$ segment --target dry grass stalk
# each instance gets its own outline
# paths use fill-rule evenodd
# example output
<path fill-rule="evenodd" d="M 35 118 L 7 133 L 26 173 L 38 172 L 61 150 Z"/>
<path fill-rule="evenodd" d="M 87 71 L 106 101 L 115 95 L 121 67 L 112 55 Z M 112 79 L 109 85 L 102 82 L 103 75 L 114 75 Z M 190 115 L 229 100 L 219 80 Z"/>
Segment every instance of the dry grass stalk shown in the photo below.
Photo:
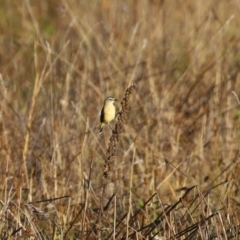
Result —
<path fill-rule="evenodd" d="M 237 101 L 238 105 L 240 105 L 240 101 L 235 91 L 232 91 L 232 92 L 235 97 Z"/>
<path fill-rule="evenodd" d="M 109 180 L 111 179 L 110 175 L 113 168 L 114 162 L 114 158 L 116 157 L 117 143 L 120 139 L 121 133 L 123 132 L 123 128 L 124 124 L 125 123 L 127 118 L 127 114 L 129 110 L 129 106 L 130 96 L 132 92 L 135 88 L 135 84 L 133 82 L 126 90 L 125 95 L 121 103 L 122 109 L 118 114 L 117 119 L 117 121 L 111 135 L 108 147 L 105 158 L 104 171 L 103 175 L 105 180 Z"/>

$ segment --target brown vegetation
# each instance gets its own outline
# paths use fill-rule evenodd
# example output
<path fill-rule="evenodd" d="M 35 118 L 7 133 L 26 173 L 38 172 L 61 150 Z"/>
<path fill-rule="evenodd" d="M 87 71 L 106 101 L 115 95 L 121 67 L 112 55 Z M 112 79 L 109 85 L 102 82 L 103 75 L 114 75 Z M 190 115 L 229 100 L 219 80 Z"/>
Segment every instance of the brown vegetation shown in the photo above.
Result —
<path fill-rule="evenodd" d="M 239 239 L 239 219 L 240 145 L 240 54 L 240 6 L 238 0 L 222 1 L 165 1 L 149 0 L 99 1 L 35 1 L 31 0 L 17 1 L 0 1 L 0 74 L 0 159 L 1 163 L 0 188 L 0 239 L 202 239 Z M 102 102 L 108 96 L 113 96 L 120 100 L 117 106 L 119 113 L 111 128 L 106 127 L 101 135 L 97 133 Z"/>

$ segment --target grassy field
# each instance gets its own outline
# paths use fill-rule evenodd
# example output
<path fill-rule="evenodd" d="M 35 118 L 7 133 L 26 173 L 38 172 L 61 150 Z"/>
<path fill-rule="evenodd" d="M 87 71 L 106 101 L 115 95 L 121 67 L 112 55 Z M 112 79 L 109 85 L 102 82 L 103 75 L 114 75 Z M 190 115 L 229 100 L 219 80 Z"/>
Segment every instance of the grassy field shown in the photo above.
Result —
<path fill-rule="evenodd" d="M 8 1 L 0 0 L 0 146 L 0 162 L 1 166 L 0 183 L 0 239 L 190 239 L 240 239 L 240 154 L 240 4 L 239 0 L 183 1 L 131 0 L 115 1 L 100 0 L 84 1 L 69 0 L 61 1 Z M 106 126 L 102 134 L 98 134 L 99 119 L 103 101 L 109 95 L 118 99 L 116 105 L 119 115 L 111 124 L 112 129 Z"/>

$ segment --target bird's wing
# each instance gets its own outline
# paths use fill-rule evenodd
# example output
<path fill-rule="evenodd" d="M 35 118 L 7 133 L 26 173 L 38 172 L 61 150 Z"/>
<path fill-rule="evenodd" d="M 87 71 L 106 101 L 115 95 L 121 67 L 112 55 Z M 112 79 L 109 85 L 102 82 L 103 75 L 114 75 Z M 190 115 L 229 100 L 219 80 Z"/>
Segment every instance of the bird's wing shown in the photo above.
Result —
<path fill-rule="evenodd" d="M 104 109 L 102 108 L 100 117 L 100 121 L 101 123 L 104 122 Z"/>

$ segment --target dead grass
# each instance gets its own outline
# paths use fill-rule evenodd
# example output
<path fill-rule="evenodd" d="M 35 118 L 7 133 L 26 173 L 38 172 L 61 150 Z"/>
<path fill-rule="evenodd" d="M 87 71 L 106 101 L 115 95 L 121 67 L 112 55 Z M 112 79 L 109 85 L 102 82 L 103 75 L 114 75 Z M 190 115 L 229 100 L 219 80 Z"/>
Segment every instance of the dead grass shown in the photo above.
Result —
<path fill-rule="evenodd" d="M 239 72 L 240 6 L 237 0 L 227 1 L 125 1 L 34 1 L 0 2 L 1 23 L 0 50 L 0 161 L 1 165 L 0 210 L 0 239 L 239 239 L 239 196 L 240 168 L 239 164 L 240 128 L 240 78 Z M 102 100 L 110 94 L 123 102 L 117 106 L 121 113 L 112 129 L 106 128 L 101 136 L 97 134 Z M 130 82 L 134 83 L 135 89 L 126 97 Z"/>

